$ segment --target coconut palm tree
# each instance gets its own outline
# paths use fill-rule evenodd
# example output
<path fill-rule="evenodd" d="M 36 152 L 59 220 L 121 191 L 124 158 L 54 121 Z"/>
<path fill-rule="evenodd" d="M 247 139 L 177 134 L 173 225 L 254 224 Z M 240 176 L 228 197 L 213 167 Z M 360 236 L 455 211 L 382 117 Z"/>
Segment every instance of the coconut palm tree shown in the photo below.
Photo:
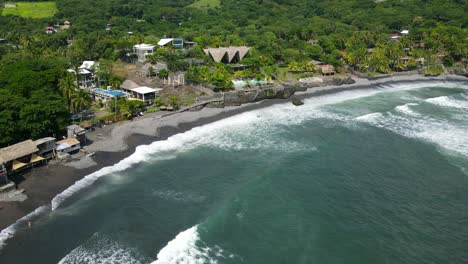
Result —
<path fill-rule="evenodd" d="M 67 100 L 71 112 L 73 109 L 72 100 L 78 88 L 76 82 L 75 76 L 72 75 L 74 74 L 68 73 L 62 78 L 61 78 L 58 84 L 58 89 Z"/>
<path fill-rule="evenodd" d="M 118 78 L 114 76 L 109 80 L 109 85 L 116 89 L 118 89 L 122 83 L 122 81 Z"/>
<path fill-rule="evenodd" d="M 82 89 L 79 89 L 74 95 L 72 99 L 73 112 L 75 113 L 75 114 L 80 112 L 83 110 L 88 109 L 91 105 L 92 98 L 88 92 Z"/>

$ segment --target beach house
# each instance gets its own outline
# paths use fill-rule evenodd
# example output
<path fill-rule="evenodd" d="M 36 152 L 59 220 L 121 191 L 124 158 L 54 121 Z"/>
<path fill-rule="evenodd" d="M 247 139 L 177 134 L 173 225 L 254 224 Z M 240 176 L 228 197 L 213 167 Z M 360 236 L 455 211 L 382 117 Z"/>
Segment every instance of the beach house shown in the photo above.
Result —
<path fill-rule="evenodd" d="M 129 89 L 125 89 L 128 94 L 129 94 L 131 98 L 142 101 L 147 105 L 149 105 L 153 103 L 155 99 L 159 94 L 159 92 L 163 89 L 159 88 L 152 88 L 144 86 L 140 86 L 142 87 L 138 87 Z"/>
<path fill-rule="evenodd" d="M 154 46 L 149 44 L 147 44 L 141 43 L 143 44 L 134 45 L 133 47 L 133 51 L 134 53 L 137 57 L 138 62 L 145 62 L 147 58 L 147 56 L 153 54 L 154 52 Z"/>
<path fill-rule="evenodd" d="M 46 137 L 34 141 L 36 147 L 40 150 L 36 153 L 42 157 L 46 159 L 51 159 L 55 157 L 56 143 L 55 144 L 56 139 L 52 137 Z"/>
<path fill-rule="evenodd" d="M 0 149 L 0 161 L 2 164 L 3 170 L 6 170 L 8 174 L 16 173 L 20 171 L 33 166 L 44 161 L 44 158 L 37 154 L 39 150 L 36 145 L 32 140 L 28 140 Z"/>
<path fill-rule="evenodd" d="M 171 45 L 176 48 L 183 48 L 184 46 L 184 40 L 180 38 L 163 38 L 158 42 L 158 46 L 161 47 L 162 47 L 166 46 Z"/>
<path fill-rule="evenodd" d="M 77 140 L 86 144 L 87 141 L 86 136 L 87 130 L 82 127 L 74 124 L 67 127 L 67 138 L 76 138 Z"/>
<path fill-rule="evenodd" d="M 68 138 L 57 142 L 57 152 L 61 153 L 59 155 L 60 158 L 62 155 L 63 154 L 74 154 L 78 152 L 81 148 L 81 146 L 80 141 L 74 138 Z"/>

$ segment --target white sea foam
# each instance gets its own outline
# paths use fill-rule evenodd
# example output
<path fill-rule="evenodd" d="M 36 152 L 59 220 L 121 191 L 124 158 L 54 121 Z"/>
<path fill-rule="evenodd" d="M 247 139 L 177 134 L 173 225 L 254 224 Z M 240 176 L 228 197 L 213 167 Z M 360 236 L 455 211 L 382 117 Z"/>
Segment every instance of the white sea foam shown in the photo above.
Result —
<path fill-rule="evenodd" d="M 468 157 L 468 129 L 467 125 L 458 123 L 454 124 L 447 120 L 443 120 L 430 117 L 421 118 L 417 116 L 399 115 L 395 115 L 388 111 L 387 113 L 373 116 L 375 118 L 363 118 L 357 120 L 359 121 L 374 125 L 374 126 L 390 130 L 406 137 L 417 138 L 435 144 L 451 153 L 464 155 Z"/>
<path fill-rule="evenodd" d="M 406 104 L 397 106 L 396 108 L 395 106 L 395 110 L 399 112 L 407 115 L 418 116 L 420 115 L 418 114 L 409 107 L 412 106 L 416 106 L 419 104 L 415 103 L 408 103 Z"/>
<path fill-rule="evenodd" d="M 439 106 L 446 107 L 461 109 L 468 109 L 468 100 L 457 100 L 450 96 L 442 96 L 438 97 L 432 98 L 426 100 L 426 102 L 434 104 Z"/>
<path fill-rule="evenodd" d="M 76 264 L 80 263 L 95 264 L 105 264 L 109 263 L 122 264 L 139 264 L 148 263 L 149 260 L 140 254 L 137 249 L 127 247 L 99 233 L 95 233 L 87 242 L 74 249 L 58 262 L 58 264 Z"/>
<path fill-rule="evenodd" d="M 6 245 L 6 241 L 14 236 L 14 235 L 19 229 L 28 227 L 28 222 L 32 220 L 36 217 L 49 210 L 49 206 L 43 206 L 39 207 L 29 214 L 18 220 L 15 223 L 4 229 L 0 232 L 0 249 L 1 249 Z"/>
<path fill-rule="evenodd" d="M 382 113 L 378 112 L 374 112 L 376 113 L 371 113 L 361 116 L 356 117 L 355 119 L 360 121 L 371 122 L 376 120 L 382 117 L 383 116 Z"/>
<path fill-rule="evenodd" d="M 205 263 L 214 264 L 218 263 L 220 259 L 235 258 L 234 254 L 229 253 L 218 246 L 211 248 L 203 244 L 203 243 L 200 239 L 198 231 L 198 225 L 191 228 L 180 233 L 162 249 L 160 251 L 157 255 L 157 259 L 151 264 L 207 264 Z"/>

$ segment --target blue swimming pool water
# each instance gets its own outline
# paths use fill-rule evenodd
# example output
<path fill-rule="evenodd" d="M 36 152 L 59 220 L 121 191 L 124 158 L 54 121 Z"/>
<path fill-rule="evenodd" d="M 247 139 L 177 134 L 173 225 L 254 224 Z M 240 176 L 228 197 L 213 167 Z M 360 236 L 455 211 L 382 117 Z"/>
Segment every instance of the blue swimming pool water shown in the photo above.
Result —
<path fill-rule="evenodd" d="M 127 96 L 124 92 L 116 90 L 105 90 L 100 88 L 96 88 L 95 91 L 98 92 L 106 94 L 113 97 L 116 96 L 126 97 Z"/>

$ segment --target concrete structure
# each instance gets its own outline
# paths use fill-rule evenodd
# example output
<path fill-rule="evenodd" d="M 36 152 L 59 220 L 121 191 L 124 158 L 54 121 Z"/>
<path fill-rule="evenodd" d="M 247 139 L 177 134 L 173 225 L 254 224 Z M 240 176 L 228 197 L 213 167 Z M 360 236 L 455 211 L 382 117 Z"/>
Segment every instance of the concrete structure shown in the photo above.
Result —
<path fill-rule="evenodd" d="M 133 51 L 135 55 L 136 53 L 139 62 L 145 62 L 148 55 L 150 55 L 154 53 L 154 47 L 153 45 L 145 44 L 141 44 L 137 45 L 134 45 L 133 47 Z"/>
<path fill-rule="evenodd" d="M 176 48 L 182 48 L 184 47 L 184 43 L 183 39 L 179 38 L 163 38 L 158 42 L 158 46 L 163 47 L 169 45 L 171 45 Z"/>
<path fill-rule="evenodd" d="M 39 150 L 37 154 L 46 159 L 51 159 L 55 157 L 56 143 L 55 144 L 56 139 L 52 137 L 48 137 L 40 139 L 39 139 L 35 141 L 34 142 Z"/>
<path fill-rule="evenodd" d="M 234 47 L 230 46 L 232 47 L 228 47 L 212 48 L 204 49 L 205 54 L 211 57 L 215 62 L 232 63 L 237 63 L 244 59 L 250 49 L 250 47 L 243 46 L 239 47 Z"/>
<path fill-rule="evenodd" d="M 67 127 L 67 138 L 76 138 L 78 141 L 86 143 L 86 131 L 83 127 L 76 125 L 71 125 Z M 58 145 L 58 142 L 57 143 Z"/>
<path fill-rule="evenodd" d="M 57 142 L 57 151 L 63 153 L 73 154 L 78 152 L 81 147 L 80 143 L 77 139 L 73 138 L 68 138 Z"/>
<path fill-rule="evenodd" d="M 5 166 L 4 165 L 4 161 L 2 160 L 0 160 L 0 184 L 5 184 L 9 183 L 9 180 L 7 176 L 7 171 Z"/>

